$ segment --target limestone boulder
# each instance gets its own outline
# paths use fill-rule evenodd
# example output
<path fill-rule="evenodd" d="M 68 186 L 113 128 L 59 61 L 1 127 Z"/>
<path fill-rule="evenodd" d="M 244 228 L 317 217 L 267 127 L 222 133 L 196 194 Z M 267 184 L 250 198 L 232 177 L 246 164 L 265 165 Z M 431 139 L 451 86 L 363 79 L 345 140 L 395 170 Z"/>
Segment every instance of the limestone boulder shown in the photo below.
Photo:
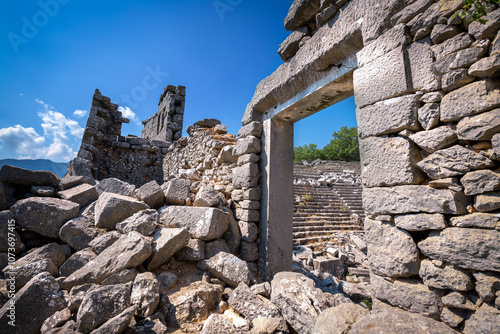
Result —
<path fill-rule="evenodd" d="M 148 265 L 148 270 L 152 271 L 158 268 L 177 252 L 188 244 L 190 239 L 189 233 L 184 228 L 160 228 L 153 234 L 152 251 L 152 258 Z"/>
<path fill-rule="evenodd" d="M 53 172 L 47 171 L 34 171 L 18 167 L 7 165 L 3 165 L 0 171 L 0 182 L 12 183 L 13 184 L 28 186 L 51 186 L 58 187 L 61 179 L 58 175 Z"/>
<path fill-rule="evenodd" d="M 296 30 L 302 27 L 309 21 L 315 18 L 315 16 L 319 13 L 321 9 L 321 5 L 319 0 L 295 0 L 292 4 L 290 8 L 287 16 L 285 19 L 285 29 L 292 31 Z"/>
<path fill-rule="evenodd" d="M 406 215 L 398 215 L 394 217 L 394 220 L 396 227 L 409 231 L 413 232 L 417 231 L 432 230 L 440 230 L 446 228 L 447 226 L 445 218 L 442 214 L 410 214 Z"/>
<path fill-rule="evenodd" d="M 218 254 L 207 260 L 206 264 L 211 274 L 220 279 L 233 288 L 237 287 L 240 283 L 244 283 L 248 286 L 253 277 L 248 267 L 248 264 L 234 255 L 226 252 L 219 252 Z"/>
<path fill-rule="evenodd" d="M 500 27 L 500 10 L 497 9 L 487 14 L 484 18 L 486 22 L 484 25 L 478 22 L 474 22 L 469 25 L 468 29 L 470 34 L 474 36 L 477 40 L 478 39 L 486 38 L 492 40 L 494 39 L 497 32 Z"/>
<path fill-rule="evenodd" d="M 112 231 L 103 234 L 93 240 L 89 243 L 89 245 L 93 252 L 98 255 L 101 253 L 110 246 L 114 244 L 122 235 L 118 232 L 116 231 Z"/>
<path fill-rule="evenodd" d="M 145 203 L 134 198 L 113 193 L 102 193 L 95 206 L 95 226 L 99 228 L 104 228 L 108 230 L 113 230 L 116 228 L 116 224 L 131 216 L 139 211 L 149 209 L 149 206 Z"/>
<path fill-rule="evenodd" d="M 133 269 L 125 269 L 110 276 L 101 282 L 101 285 L 113 285 L 126 283 L 131 282 L 133 282 L 136 277 L 139 273 L 136 268 L 131 268 Z"/>
<path fill-rule="evenodd" d="M 203 240 L 195 239 L 190 239 L 187 245 L 178 251 L 175 255 L 176 259 L 183 261 L 200 261 L 205 259 L 205 243 Z"/>
<path fill-rule="evenodd" d="M 473 269 L 483 271 L 487 270 L 500 271 L 500 246 L 498 243 L 500 236 L 500 231 L 469 228 L 450 227 L 441 231 L 434 231 L 430 233 L 429 237 L 419 242 L 418 247 L 423 254 L 430 258 L 453 264 L 461 268 L 468 269 Z"/>
<path fill-rule="evenodd" d="M 88 283 L 99 283 L 110 276 L 125 269 L 134 268 L 143 263 L 152 253 L 151 242 L 141 235 L 136 232 L 132 232 L 123 236 L 116 242 L 107 248 L 94 259 L 68 277 L 62 282 L 62 286 L 68 290 L 72 287 Z"/>
<path fill-rule="evenodd" d="M 120 180 L 116 178 L 106 178 L 108 179 L 101 180 L 97 186 L 97 189 L 100 195 L 105 192 L 110 193 L 126 196 L 133 196 L 136 188 L 135 186 L 128 183 Z"/>
<path fill-rule="evenodd" d="M 367 218 L 365 221 L 365 227 L 366 239 L 368 250 L 368 259 L 373 273 L 384 276 L 393 277 L 402 277 L 414 275 L 418 273 L 419 265 L 419 256 L 417 247 L 410 234 L 391 225 L 378 222 Z"/>
<path fill-rule="evenodd" d="M 299 273 L 287 272 L 281 272 L 275 275 L 271 283 L 271 302 L 279 308 L 283 316 L 293 329 L 299 333 L 311 333 L 317 318 L 323 311 L 332 306 L 321 290 L 316 287 L 313 280 Z"/>
<path fill-rule="evenodd" d="M 159 289 L 160 285 L 154 274 L 150 272 L 145 272 L 137 275 L 133 283 L 131 294 L 131 304 L 137 306 L 137 310 L 136 314 L 141 317 L 146 317 L 154 313 L 159 303 L 160 297 L 160 291 Z"/>
<path fill-rule="evenodd" d="M 192 238 L 200 239 L 206 241 L 218 239 L 227 231 L 231 218 L 230 214 L 215 208 L 191 207 L 172 206 L 162 209 L 160 215 L 160 222 L 166 226 L 171 227 L 183 228 L 187 230 Z"/>
<path fill-rule="evenodd" d="M 85 217 L 78 217 L 71 220 L 64 224 L 59 231 L 59 237 L 62 241 L 66 242 L 69 246 L 75 250 L 79 251 L 89 247 L 90 242 L 100 235 L 100 233 L 98 229 L 95 228 L 93 220 L 89 218 Z"/>
<path fill-rule="evenodd" d="M 90 185 L 96 185 L 96 183 L 94 179 L 90 177 L 82 176 L 77 176 L 65 175 L 61 180 L 60 184 L 59 185 L 59 190 L 64 190 L 77 186 L 81 184 L 86 183 Z"/>
<path fill-rule="evenodd" d="M 21 289 L 24 286 L 33 278 L 39 274 L 45 272 L 49 272 L 52 276 L 57 277 L 59 273 L 56 265 L 49 259 L 44 259 L 35 262 L 23 263 L 22 265 L 16 266 L 14 270 L 15 274 L 15 286 L 17 290 Z M 10 273 L 7 266 L 4 272 L 7 278 L 11 278 Z"/>
<path fill-rule="evenodd" d="M 437 103 L 426 103 L 423 107 L 419 108 L 417 113 L 419 122 L 425 130 L 430 130 L 436 127 L 439 123 L 440 109 L 440 105 Z M 430 99 L 430 96 L 425 97 Z M 435 99 L 431 99 L 432 101 Z"/>
<path fill-rule="evenodd" d="M 89 249 L 85 249 L 75 253 L 64 262 L 61 266 L 59 270 L 61 276 L 67 277 L 84 266 L 85 265 L 92 260 L 96 258 L 96 254 Z"/>
<path fill-rule="evenodd" d="M 427 286 L 440 289 L 449 289 L 457 291 L 467 291 L 473 289 L 473 283 L 469 274 L 459 269 L 452 265 L 445 264 L 439 261 L 426 259 L 421 262 L 419 274 Z"/>
<path fill-rule="evenodd" d="M 166 315 L 166 319 L 169 325 L 175 327 L 180 328 L 184 331 L 193 332 L 200 331 L 203 325 L 203 321 L 207 319 L 214 311 L 222 298 L 223 287 L 219 285 L 211 284 L 201 281 L 197 281 L 175 293 L 168 296 L 170 305 L 169 303 Z"/>
<path fill-rule="evenodd" d="M 130 294 L 131 292 L 131 283 L 126 284 L 110 285 L 97 288 L 88 292 L 83 299 L 77 314 L 77 323 L 78 331 L 82 333 L 89 333 L 102 324 L 121 313 L 129 307 L 131 302 Z"/>
<path fill-rule="evenodd" d="M 101 334 L 118 333 L 122 333 L 126 331 L 133 318 L 137 308 L 137 306 L 133 305 L 114 317 L 110 319 L 98 328 L 92 331 L 91 334 Z"/>
<path fill-rule="evenodd" d="M 286 38 L 284 42 L 279 45 L 278 53 L 283 61 L 285 61 L 294 56 L 299 49 L 301 40 L 306 36 L 307 29 L 304 28 L 305 32 L 301 31 L 295 31 Z"/>
<path fill-rule="evenodd" d="M 228 212 L 230 217 L 229 222 L 228 228 L 223 237 L 231 253 L 236 254 L 240 245 L 242 241 L 242 238 L 239 226 L 239 224 L 235 219 L 232 213 L 233 212 Z"/>
<path fill-rule="evenodd" d="M 248 163 L 242 166 L 234 168 L 232 176 L 233 178 L 233 186 L 238 189 L 245 187 L 255 187 L 258 185 L 260 173 L 259 175 L 259 167 L 257 163 Z"/>
<path fill-rule="evenodd" d="M 199 207 L 214 207 L 218 205 L 221 200 L 221 199 L 218 193 L 214 188 L 210 186 L 205 185 L 201 187 L 196 195 L 193 205 Z"/>
<path fill-rule="evenodd" d="M 159 221 L 159 215 L 157 211 L 153 209 L 139 211 L 128 218 L 116 224 L 116 230 L 121 233 L 124 234 L 135 231 L 145 236 L 149 236 L 153 234 L 158 225 Z"/>
<path fill-rule="evenodd" d="M 242 334 L 248 332 L 237 328 L 236 327 L 231 319 L 221 314 L 214 313 L 210 315 L 203 325 L 202 329 L 200 334 L 223 333 L 234 334 Z"/>
<path fill-rule="evenodd" d="M 61 266 L 66 259 L 65 253 L 60 245 L 56 243 L 50 243 L 38 248 L 33 249 L 25 255 L 12 264 L 12 267 L 19 267 L 28 264 L 37 262 L 43 260 L 51 260 L 55 265 L 57 267 Z"/>
<path fill-rule="evenodd" d="M 63 325 L 71 319 L 71 311 L 67 308 L 64 309 L 55 313 L 44 321 L 40 330 L 40 332 L 45 334 L 46 333 L 54 328 L 59 327 Z"/>
<path fill-rule="evenodd" d="M 443 126 L 427 131 L 421 131 L 414 134 L 410 135 L 410 139 L 421 148 L 430 153 L 434 153 L 436 151 L 450 146 L 457 141 L 457 136 L 450 126 Z"/>
<path fill-rule="evenodd" d="M 500 221 L 500 216 L 495 214 L 481 213 L 477 212 L 472 214 L 455 217 L 451 217 L 449 221 L 449 226 L 460 227 L 484 228 L 489 229 L 495 229 L 498 225 Z"/>
<path fill-rule="evenodd" d="M 235 146 L 233 151 L 233 155 L 238 157 L 242 156 L 246 154 L 250 154 L 252 153 L 257 154 L 261 152 L 261 140 L 256 137 L 252 136 L 248 136 L 248 137 L 238 139 L 236 146 Z"/>
<path fill-rule="evenodd" d="M 166 204 L 175 205 L 184 205 L 186 199 L 189 195 L 190 188 L 191 182 L 185 179 L 180 179 L 174 178 L 169 181 L 162 186 L 163 187 Z"/>
<path fill-rule="evenodd" d="M 500 192 L 496 191 L 498 192 L 494 192 L 486 193 L 475 196 L 474 207 L 477 210 L 483 212 L 487 212 L 495 210 L 500 208 Z"/>
<path fill-rule="evenodd" d="M 18 291 L 10 301 L 14 304 L 17 311 L 15 314 L 15 327 L 8 324 L 12 319 L 9 316 L 11 303 L 6 303 L 0 310 L 0 328 L 2 328 L 2 333 L 9 334 L 16 334 L 20 333 L 27 334 L 38 334 L 42 325 L 45 320 L 56 312 L 60 311 L 67 307 L 67 302 L 64 295 L 55 279 L 48 272 L 43 272 L 31 279 L 22 289 Z"/>
<path fill-rule="evenodd" d="M 498 73 L 500 69 L 500 54 L 494 54 L 494 55 L 482 59 L 475 63 L 469 68 L 468 73 L 473 76 L 480 77 L 490 77 Z"/>
<path fill-rule="evenodd" d="M 413 333 L 426 334 L 442 333 L 445 334 L 454 334 L 459 333 L 442 323 L 425 316 L 418 314 L 391 307 L 386 310 L 363 317 L 352 326 L 350 333 L 355 334 L 368 333 L 376 329 L 382 333 L 387 334 Z"/>
<path fill-rule="evenodd" d="M 455 146 L 445 149 L 437 151 L 427 157 L 418 163 L 418 166 L 430 177 L 434 179 L 445 178 L 464 174 L 470 171 L 479 169 L 492 167 L 494 163 L 489 159 L 464 147 L 456 144 Z"/>
<path fill-rule="evenodd" d="M 466 117 L 460 120 L 457 125 L 457 131 L 458 139 L 463 140 L 471 140 L 475 141 L 484 140 L 491 140 L 493 135 L 494 135 L 500 131 L 500 109 L 494 109 L 494 110 L 487 112 L 482 113 L 478 115 Z"/>
<path fill-rule="evenodd" d="M 495 298 L 495 292 L 500 289 L 500 274 L 491 272 L 474 272 L 473 275 L 476 280 L 475 289 L 476 291 L 483 301 L 488 302 L 492 302 Z"/>
<path fill-rule="evenodd" d="M 430 213 L 457 214 L 467 213 L 466 208 L 468 201 L 463 193 L 458 193 L 445 189 L 434 189 L 430 187 L 418 185 L 408 185 L 406 186 L 367 188 L 363 188 L 363 201 L 366 212 L 370 213 L 387 214 L 394 214 L 417 213 L 421 212 Z"/>
<path fill-rule="evenodd" d="M 237 135 L 237 138 L 244 138 L 249 136 L 253 136 L 259 138 L 260 138 L 263 130 L 263 126 L 261 122 L 259 122 L 253 121 L 240 128 Z"/>
<path fill-rule="evenodd" d="M 90 185 L 85 183 L 66 190 L 59 191 L 58 196 L 63 199 L 79 204 L 81 209 L 82 208 L 95 201 L 99 196 L 98 192 L 95 186 Z"/>
<path fill-rule="evenodd" d="M 311 334 L 337 334 L 348 333 L 354 323 L 366 316 L 370 315 L 370 311 L 359 305 L 351 303 L 344 303 L 335 307 L 329 308 L 322 312 L 317 319 Z"/>
<path fill-rule="evenodd" d="M 71 219 L 76 218 L 79 213 L 79 205 L 75 203 L 66 200 L 51 198 L 34 197 L 18 201 L 11 208 L 16 224 L 29 231 L 35 232 L 43 236 L 56 239 L 59 235 L 59 231 L 64 224 Z"/>
<path fill-rule="evenodd" d="M 481 307 L 466 320 L 464 326 L 463 333 L 468 334 L 478 334 L 495 333 L 500 331 L 500 310 L 496 308 L 492 307 L 485 303 Z"/>
<path fill-rule="evenodd" d="M 500 173 L 484 169 L 486 170 L 481 170 L 470 172 L 466 174 L 460 180 L 460 181 L 464 187 L 465 193 L 467 195 L 474 195 L 481 194 L 487 192 L 491 192 L 500 189 Z"/>
<path fill-rule="evenodd" d="M 278 307 L 277 307 L 267 299 L 252 292 L 248 286 L 244 283 L 240 283 L 236 289 L 234 289 L 228 301 L 229 306 L 237 311 L 251 321 L 259 317 L 276 318 L 281 318 L 281 313 Z"/>
<path fill-rule="evenodd" d="M 220 239 L 205 243 L 205 255 L 207 259 L 208 259 L 216 255 L 221 252 L 230 253 L 229 247 L 223 239 Z"/>
<path fill-rule="evenodd" d="M 165 196 L 163 191 L 156 181 L 152 181 L 145 184 L 139 188 L 135 191 L 135 195 L 139 200 L 144 202 L 154 209 L 158 209 L 163 205 Z"/>
<path fill-rule="evenodd" d="M 407 311 L 420 314 L 427 317 L 438 319 L 441 312 L 442 305 L 440 296 L 435 292 L 430 289 L 419 280 L 411 278 L 401 278 L 392 282 L 377 275 L 371 274 L 370 279 L 371 288 L 376 298 L 386 301 L 392 305 L 397 306 Z"/>

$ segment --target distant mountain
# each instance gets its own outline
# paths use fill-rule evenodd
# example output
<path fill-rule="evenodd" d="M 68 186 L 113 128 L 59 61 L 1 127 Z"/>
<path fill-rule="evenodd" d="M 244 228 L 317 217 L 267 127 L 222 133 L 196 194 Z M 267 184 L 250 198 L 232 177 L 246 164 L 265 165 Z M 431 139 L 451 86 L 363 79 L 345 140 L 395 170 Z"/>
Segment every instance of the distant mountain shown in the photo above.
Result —
<path fill-rule="evenodd" d="M 61 179 L 65 175 L 67 168 L 68 163 L 60 163 L 45 159 L 27 160 L 29 159 L 0 159 L 0 168 L 4 165 L 9 165 L 23 168 L 31 170 L 40 170 L 51 171 L 55 173 L 61 177 Z"/>

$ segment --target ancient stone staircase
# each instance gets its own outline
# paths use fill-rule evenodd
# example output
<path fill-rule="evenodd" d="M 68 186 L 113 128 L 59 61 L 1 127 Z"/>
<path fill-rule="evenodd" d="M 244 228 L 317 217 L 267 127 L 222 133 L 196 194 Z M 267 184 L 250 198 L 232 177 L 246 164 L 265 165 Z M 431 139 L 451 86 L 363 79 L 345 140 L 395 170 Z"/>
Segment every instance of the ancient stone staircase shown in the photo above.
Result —
<path fill-rule="evenodd" d="M 307 245 L 315 250 L 320 250 L 330 246 L 337 246 L 343 243 L 342 239 L 350 233 L 362 235 L 363 231 L 362 219 L 364 218 L 364 211 L 362 205 L 359 163 L 351 163 L 332 161 L 305 165 L 301 163 L 294 163 L 294 198 L 293 215 L 294 219 L 293 228 L 295 246 Z"/>

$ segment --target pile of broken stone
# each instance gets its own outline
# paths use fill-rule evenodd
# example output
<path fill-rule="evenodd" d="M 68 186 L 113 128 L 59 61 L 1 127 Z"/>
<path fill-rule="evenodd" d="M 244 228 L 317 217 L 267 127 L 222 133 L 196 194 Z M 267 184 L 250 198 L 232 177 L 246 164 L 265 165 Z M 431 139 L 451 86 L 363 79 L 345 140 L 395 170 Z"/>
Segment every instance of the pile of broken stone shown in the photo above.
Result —
<path fill-rule="evenodd" d="M 212 191 L 199 191 L 193 206 L 183 206 L 190 186 L 185 180 L 173 179 L 160 186 L 154 181 L 137 188 L 117 179 L 106 179 L 99 182 L 84 176 L 67 176 L 61 179 L 52 172 L 32 171 L 4 165 L 0 172 L 0 213 L 0 267 L 4 270 L 0 282 L 0 327 L 4 333 L 166 333 L 177 329 L 179 333 L 331 333 L 333 329 L 361 333 L 376 325 L 383 331 L 406 326 L 431 329 L 441 333 L 455 332 L 443 324 L 422 316 L 393 308 L 375 300 L 373 311 L 358 300 L 369 298 L 369 291 L 345 282 L 326 272 L 310 272 L 298 264 L 292 272 L 277 273 L 270 283 L 260 280 L 257 271 L 235 255 L 241 236 L 232 213 L 222 207 L 212 207 Z"/>

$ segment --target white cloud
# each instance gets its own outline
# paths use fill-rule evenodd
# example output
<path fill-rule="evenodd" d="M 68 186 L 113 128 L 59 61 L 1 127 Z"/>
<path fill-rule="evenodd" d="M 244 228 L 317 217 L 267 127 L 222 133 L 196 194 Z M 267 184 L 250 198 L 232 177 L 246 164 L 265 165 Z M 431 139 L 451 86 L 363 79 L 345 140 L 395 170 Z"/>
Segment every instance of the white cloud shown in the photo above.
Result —
<path fill-rule="evenodd" d="M 73 114 L 75 117 L 80 118 L 84 117 L 87 113 L 89 111 L 85 110 L 83 110 L 77 109 L 79 110 L 75 110 Z"/>
<path fill-rule="evenodd" d="M 9 152 L 9 154 L 17 154 L 21 158 L 37 159 L 42 158 L 58 161 L 69 161 L 75 157 L 76 153 L 72 146 L 76 145 L 80 146 L 80 141 L 83 136 L 84 129 L 74 120 L 67 118 L 62 114 L 54 110 L 54 108 L 41 100 L 37 99 L 35 101 L 42 106 L 43 111 L 36 113 L 42 120 L 43 135 L 38 134 L 33 127 L 26 128 L 21 125 L 0 129 L 0 140 L 1 148 Z"/>
<path fill-rule="evenodd" d="M 126 107 L 121 107 L 121 105 L 118 109 L 118 111 L 122 112 L 122 116 L 127 118 L 139 125 L 141 125 L 141 123 L 137 116 L 136 115 L 128 106 Z"/>

